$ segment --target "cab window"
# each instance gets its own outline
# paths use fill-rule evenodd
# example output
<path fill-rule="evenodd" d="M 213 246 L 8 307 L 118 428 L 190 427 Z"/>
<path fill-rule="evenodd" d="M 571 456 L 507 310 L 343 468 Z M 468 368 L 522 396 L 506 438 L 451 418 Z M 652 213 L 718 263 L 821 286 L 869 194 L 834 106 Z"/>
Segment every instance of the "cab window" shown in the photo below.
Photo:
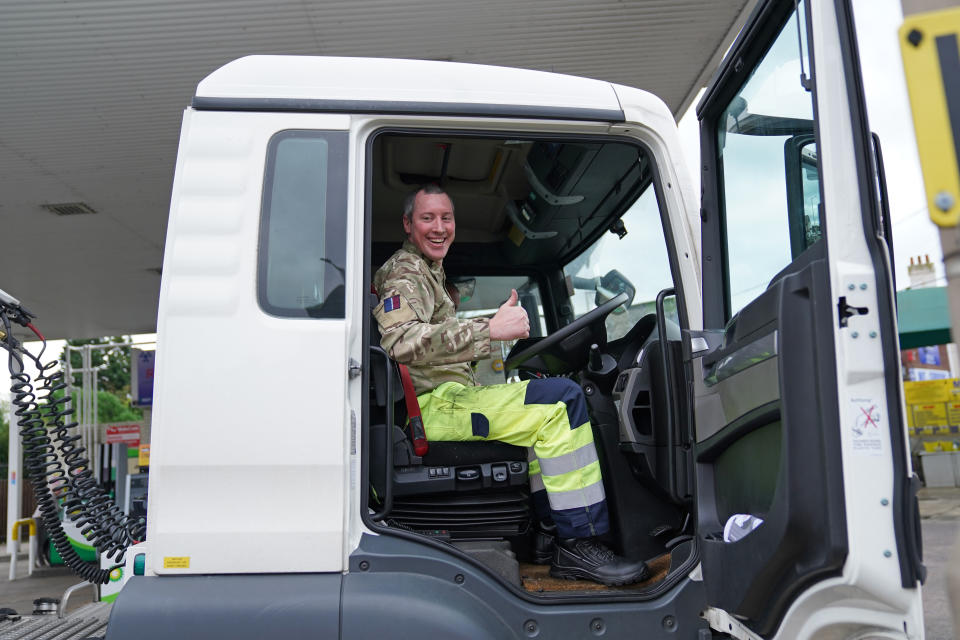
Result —
<path fill-rule="evenodd" d="M 763 292 L 776 274 L 822 238 L 820 208 L 819 161 L 814 134 L 812 94 L 802 85 L 801 75 L 810 71 L 804 11 L 793 14 L 738 92 L 727 104 L 720 117 L 716 133 L 720 182 L 720 200 L 725 222 L 726 289 L 728 318 Z"/>
<path fill-rule="evenodd" d="M 612 341 L 624 336 L 642 316 L 655 313 L 655 300 L 660 291 L 673 286 L 673 282 L 656 193 L 651 183 L 621 218 L 622 225 L 602 235 L 583 253 L 564 267 L 574 315 L 578 317 L 625 290 L 634 292 L 632 300 L 609 315 L 605 321 L 608 340 Z M 666 316 L 676 322 L 676 297 L 669 297 L 664 304 Z"/>
<path fill-rule="evenodd" d="M 301 131 L 283 131 L 273 137 L 268 146 L 265 175 L 258 264 L 258 297 L 261 308 L 274 315 L 288 317 L 344 318 L 346 243 L 347 134 L 343 132 Z"/>

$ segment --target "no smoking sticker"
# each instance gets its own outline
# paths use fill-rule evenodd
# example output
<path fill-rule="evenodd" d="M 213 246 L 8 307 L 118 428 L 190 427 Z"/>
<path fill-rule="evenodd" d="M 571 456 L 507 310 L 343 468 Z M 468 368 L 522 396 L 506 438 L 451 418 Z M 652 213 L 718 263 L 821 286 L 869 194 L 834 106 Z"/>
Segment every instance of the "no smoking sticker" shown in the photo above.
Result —
<path fill-rule="evenodd" d="M 868 399 L 856 398 L 851 400 L 854 416 L 851 432 L 852 440 L 852 449 L 855 454 L 870 456 L 882 456 L 884 438 L 881 423 L 881 414 L 878 403 Z"/>

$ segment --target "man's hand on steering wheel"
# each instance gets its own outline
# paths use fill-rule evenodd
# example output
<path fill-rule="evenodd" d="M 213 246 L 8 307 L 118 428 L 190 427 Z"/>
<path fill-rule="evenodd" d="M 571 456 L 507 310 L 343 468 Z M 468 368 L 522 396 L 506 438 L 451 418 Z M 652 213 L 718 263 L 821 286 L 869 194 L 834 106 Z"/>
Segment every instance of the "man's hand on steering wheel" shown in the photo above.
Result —
<path fill-rule="evenodd" d="M 518 305 L 518 295 L 516 289 L 512 289 L 508 299 L 491 319 L 489 325 L 490 340 L 511 340 L 528 337 L 530 327 L 528 315 L 525 309 Z"/>

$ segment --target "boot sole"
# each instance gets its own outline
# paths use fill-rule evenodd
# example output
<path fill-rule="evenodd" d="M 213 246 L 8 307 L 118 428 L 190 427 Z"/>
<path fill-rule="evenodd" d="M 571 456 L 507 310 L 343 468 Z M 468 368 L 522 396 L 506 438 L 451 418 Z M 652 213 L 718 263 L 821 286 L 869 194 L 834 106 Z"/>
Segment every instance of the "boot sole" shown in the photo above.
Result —
<path fill-rule="evenodd" d="M 629 576 L 619 579 L 615 578 L 605 579 L 578 568 L 557 568 L 552 566 L 548 572 L 554 578 L 570 580 L 578 580 L 582 579 L 592 581 L 607 586 L 623 586 L 644 581 L 649 578 L 650 572 L 646 569 L 636 576 Z"/>

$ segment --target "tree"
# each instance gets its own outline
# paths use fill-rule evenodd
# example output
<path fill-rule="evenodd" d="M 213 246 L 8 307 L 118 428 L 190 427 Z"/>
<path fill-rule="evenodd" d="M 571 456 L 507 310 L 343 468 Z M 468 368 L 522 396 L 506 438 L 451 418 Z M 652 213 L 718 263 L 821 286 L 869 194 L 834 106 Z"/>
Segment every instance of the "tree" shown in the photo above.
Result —
<path fill-rule="evenodd" d="M 131 421 L 138 421 L 143 418 L 142 413 L 139 409 L 131 407 L 127 399 L 121 399 L 116 395 L 106 391 L 100 390 L 97 395 L 98 397 L 98 419 L 100 423 L 126 422 Z"/>

